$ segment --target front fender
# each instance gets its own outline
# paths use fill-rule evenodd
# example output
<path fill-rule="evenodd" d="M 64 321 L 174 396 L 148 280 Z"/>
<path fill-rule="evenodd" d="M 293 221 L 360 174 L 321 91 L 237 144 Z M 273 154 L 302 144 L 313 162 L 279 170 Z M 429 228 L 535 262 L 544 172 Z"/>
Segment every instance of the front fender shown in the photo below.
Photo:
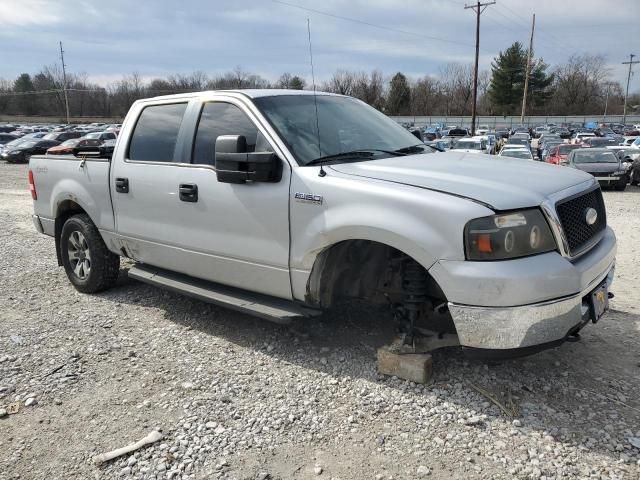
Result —
<path fill-rule="evenodd" d="M 345 240 L 367 240 L 384 244 L 405 253 L 427 269 L 440 259 L 464 260 L 463 232 L 464 226 L 470 219 L 489 215 L 493 212 L 485 206 L 463 198 L 411 186 L 351 176 L 335 172 L 320 178 L 314 168 L 296 168 L 292 179 L 291 206 L 291 274 L 294 297 L 301 300 L 305 298 L 308 279 L 319 254 L 325 249 Z M 297 200 L 295 193 L 308 193 L 322 198 L 322 203 Z"/>

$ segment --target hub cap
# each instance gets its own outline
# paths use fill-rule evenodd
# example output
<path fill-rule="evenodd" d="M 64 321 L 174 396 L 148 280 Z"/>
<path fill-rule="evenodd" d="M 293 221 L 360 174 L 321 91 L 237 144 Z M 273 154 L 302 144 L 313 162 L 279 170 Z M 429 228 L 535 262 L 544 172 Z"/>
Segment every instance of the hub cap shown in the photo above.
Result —
<path fill-rule="evenodd" d="M 83 234 L 79 231 L 73 231 L 69 237 L 68 242 L 68 256 L 71 267 L 78 278 L 84 280 L 89 276 L 91 265 L 91 257 L 88 244 Z"/>

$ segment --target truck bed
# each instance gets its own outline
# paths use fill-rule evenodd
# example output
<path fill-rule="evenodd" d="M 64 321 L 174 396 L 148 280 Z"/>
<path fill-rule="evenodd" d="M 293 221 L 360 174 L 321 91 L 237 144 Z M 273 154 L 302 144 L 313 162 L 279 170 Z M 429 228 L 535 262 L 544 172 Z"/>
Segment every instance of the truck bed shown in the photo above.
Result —
<path fill-rule="evenodd" d="M 29 167 L 33 174 L 38 199 L 34 203 L 34 212 L 41 220 L 45 224 L 55 219 L 57 211 L 75 203 L 84 209 L 101 230 L 114 230 L 114 218 L 109 187 L 110 161 L 106 159 L 90 158 L 83 160 L 72 155 L 48 155 L 46 156 L 32 156 L 29 163 Z"/>

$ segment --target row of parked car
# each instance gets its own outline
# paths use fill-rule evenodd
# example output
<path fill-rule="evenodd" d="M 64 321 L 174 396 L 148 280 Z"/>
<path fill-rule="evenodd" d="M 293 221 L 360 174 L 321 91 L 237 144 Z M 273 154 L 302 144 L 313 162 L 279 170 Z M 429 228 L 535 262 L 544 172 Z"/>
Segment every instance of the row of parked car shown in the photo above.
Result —
<path fill-rule="evenodd" d="M 640 125 L 560 125 L 549 124 L 532 127 L 521 126 L 498 128 L 492 130 L 486 125 L 479 125 L 473 136 L 468 128 L 454 126 L 430 125 L 421 130 L 411 126 L 406 127 L 426 144 L 442 151 L 459 151 L 471 153 L 492 154 L 503 157 L 542 161 L 556 165 L 573 167 L 593 174 L 602 185 L 624 190 L 629 182 L 636 185 L 640 182 Z"/>
<path fill-rule="evenodd" d="M 27 163 L 32 155 L 45 154 L 49 155 L 72 154 L 76 148 L 94 147 L 102 151 L 109 152 L 113 150 L 117 136 L 120 130 L 121 124 L 90 123 L 92 124 L 74 125 L 59 124 L 47 125 L 12 125 L 8 124 L 0 125 L 0 159 L 12 163 Z"/>

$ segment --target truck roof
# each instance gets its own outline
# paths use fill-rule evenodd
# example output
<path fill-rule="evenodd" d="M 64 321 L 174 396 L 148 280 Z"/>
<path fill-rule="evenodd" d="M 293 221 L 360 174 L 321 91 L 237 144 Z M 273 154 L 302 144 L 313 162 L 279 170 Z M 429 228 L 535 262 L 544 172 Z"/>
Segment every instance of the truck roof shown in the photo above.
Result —
<path fill-rule="evenodd" d="M 251 98 L 255 98 L 271 96 L 296 95 L 312 95 L 314 94 L 313 90 L 276 89 L 232 89 L 228 90 L 210 90 L 159 96 L 143 99 L 144 100 L 149 100 L 179 98 L 190 98 L 210 95 L 213 93 L 229 93 L 241 95 Z M 316 91 L 317 96 L 344 96 L 342 95 L 326 92 Z"/>

